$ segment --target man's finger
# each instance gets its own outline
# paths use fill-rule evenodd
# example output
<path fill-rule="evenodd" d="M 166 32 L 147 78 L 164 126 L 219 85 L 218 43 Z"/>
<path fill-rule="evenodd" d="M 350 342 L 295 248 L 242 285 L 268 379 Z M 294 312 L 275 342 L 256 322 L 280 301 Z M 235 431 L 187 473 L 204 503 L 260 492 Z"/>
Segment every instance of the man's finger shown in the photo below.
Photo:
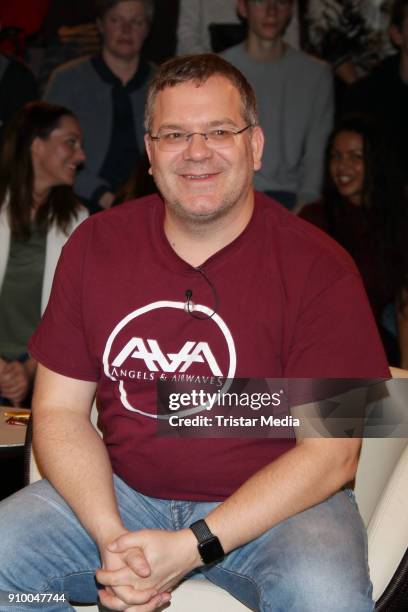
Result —
<path fill-rule="evenodd" d="M 158 594 L 157 589 L 152 588 L 141 590 L 136 589 L 130 586 L 116 586 L 106 585 L 108 589 L 104 589 L 99 593 L 106 593 L 111 597 L 117 598 L 121 602 L 126 604 L 127 606 L 144 604 L 149 602 Z"/>
<path fill-rule="evenodd" d="M 171 600 L 171 593 L 161 593 L 153 598 L 149 603 L 141 606 L 133 606 L 126 608 L 126 612 L 152 612 L 160 608 Z"/>
<path fill-rule="evenodd" d="M 130 533 L 126 533 L 120 536 L 115 540 L 108 545 L 107 548 L 109 551 L 117 553 L 119 552 L 123 552 L 131 548 L 139 548 L 141 551 L 140 544 L 140 536 L 136 533 L 132 532 Z"/>
<path fill-rule="evenodd" d="M 146 578 L 151 575 L 151 570 L 143 552 L 137 548 L 129 551 L 124 558 L 125 561 L 129 568 L 136 574 L 142 578 Z"/>
<path fill-rule="evenodd" d="M 104 589 L 98 591 L 99 599 L 102 605 L 107 608 L 111 610 L 115 610 L 122 611 L 126 610 L 129 606 L 124 602 L 114 595 L 108 592 Z"/>
<path fill-rule="evenodd" d="M 157 609 L 172 599 L 170 593 L 163 593 L 157 594 L 148 602 L 144 604 L 134 604 L 130 606 L 121 599 L 121 598 L 114 595 L 105 590 L 99 590 L 99 599 L 103 606 L 111 610 L 114 610 L 130 612 L 151 612 Z"/>
<path fill-rule="evenodd" d="M 139 577 L 130 567 L 126 566 L 117 570 L 112 570 L 98 569 L 96 572 L 97 581 L 104 586 L 131 586 L 139 590 L 138 586 L 140 582 L 140 591 L 153 589 L 148 585 L 144 587 Z"/>

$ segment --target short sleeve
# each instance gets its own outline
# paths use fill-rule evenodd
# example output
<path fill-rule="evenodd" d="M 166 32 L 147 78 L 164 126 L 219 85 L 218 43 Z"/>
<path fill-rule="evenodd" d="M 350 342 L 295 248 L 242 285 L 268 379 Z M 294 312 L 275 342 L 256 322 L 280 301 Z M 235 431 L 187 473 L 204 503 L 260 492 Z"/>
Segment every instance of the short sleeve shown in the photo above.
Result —
<path fill-rule="evenodd" d="M 88 219 L 73 234 L 63 249 L 56 270 L 49 302 L 39 326 L 30 340 L 29 345 L 30 354 L 39 362 L 53 371 L 72 378 L 95 382 L 99 379 L 99 365 L 96 358 L 92 357 L 90 353 L 83 321 L 83 302 L 84 292 L 83 281 L 87 250 L 91 240 L 92 226 Z"/>
<path fill-rule="evenodd" d="M 348 271 L 332 282 L 328 282 L 328 277 L 321 282 L 326 265 L 317 265 L 309 280 L 309 285 L 320 290 L 310 292 L 308 298 L 304 302 L 294 329 L 285 376 L 292 378 L 308 377 L 331 378 L 380 378 L 390 376 L 385 355 L 374 318 L 358 272 Z"/>

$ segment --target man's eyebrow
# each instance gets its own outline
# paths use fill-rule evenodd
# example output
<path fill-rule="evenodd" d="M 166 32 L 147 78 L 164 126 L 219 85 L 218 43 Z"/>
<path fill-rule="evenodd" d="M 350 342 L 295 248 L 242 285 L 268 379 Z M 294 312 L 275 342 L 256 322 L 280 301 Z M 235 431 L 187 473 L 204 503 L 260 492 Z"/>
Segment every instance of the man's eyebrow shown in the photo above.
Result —
<path fill-rule="evenodd" d="M 212 121 L 208 123 L 208 127 L 216 127 L 222 125 L 228 125 L 232 127 L 237 127 L 237 126 L 236 122 L 231 119 L 227 117 L 221 119 Z"/>
<path fill-rule="evenodd" d="M 165 124 L 161 124 L 157 131 L 159 131 L 163 129 L 182 130 L 184 131 L 186 129 L 179 124 L 167 123 L 163 123 Z"/>
<path fill-rule="evenodd" d="M 229 118 L 226 117 L 221 119 L 213 120 L 204 124 L 203 125 L 203 129 L 211 128 L 221 126 L 221 125 L 225 126 L 227 125 L 233 127 L 237 127 L 236 122 Z M 158 131 L 165 129 L 167 130 L 171 130 L 188 131 L 188 128 L 180 124 L 172 123 L 165 123 L 160 125 Z"/>

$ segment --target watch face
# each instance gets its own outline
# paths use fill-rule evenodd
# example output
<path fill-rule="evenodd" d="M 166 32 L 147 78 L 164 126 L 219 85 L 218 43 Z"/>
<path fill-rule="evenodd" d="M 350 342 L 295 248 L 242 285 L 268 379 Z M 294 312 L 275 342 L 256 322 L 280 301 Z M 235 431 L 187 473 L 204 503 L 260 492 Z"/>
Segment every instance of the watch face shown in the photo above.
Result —
<path fill-rule="evenodd" d="M 217 537 L 214 536 L 212 539 L 206 541 L 199 544 L 198 547 L 199 552 L 202 559 L 205 564 L 209 564 L 218 561 L 223 558 L 224 552 L 222 547 Z"/>

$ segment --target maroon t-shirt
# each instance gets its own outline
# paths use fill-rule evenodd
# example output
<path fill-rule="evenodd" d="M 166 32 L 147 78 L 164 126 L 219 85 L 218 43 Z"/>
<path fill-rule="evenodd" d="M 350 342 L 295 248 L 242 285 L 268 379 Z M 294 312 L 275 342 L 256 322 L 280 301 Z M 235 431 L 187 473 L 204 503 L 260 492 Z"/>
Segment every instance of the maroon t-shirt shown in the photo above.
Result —
<path fill-rule="evenodd" d="M 369 378 L 389 376 L 385 358 L 361 282 L 352 260 L 336 243 L 265 196 L 257 193 L 254 214 L 242 235 L 202 264 L 200 272 L 177 256 L 166 239 L 163 229 L 164 205 L 157 195 L 141 199 L 91 217 L 78 228 L 62 251 L 47 311 L 31 342 L 30 351 L 37 360 L 55 372 L 82 380 L 97 381 L 101 423 L 114 472 L 135 489 L 152 497 L 195 500 L 223 500 L 255 472 L 293 446 L 293 441 L 255 438 L 220 439 L 168 438 L 157 435 L 156 388 L 157 379 L 189 375 L 218 378 L 362 377 Z M 194 319 L 184 308 L 186 290 L 192 290 L 192 301 L 210 315 L 218 301 L 216 315 L 205 320 Z"/>

